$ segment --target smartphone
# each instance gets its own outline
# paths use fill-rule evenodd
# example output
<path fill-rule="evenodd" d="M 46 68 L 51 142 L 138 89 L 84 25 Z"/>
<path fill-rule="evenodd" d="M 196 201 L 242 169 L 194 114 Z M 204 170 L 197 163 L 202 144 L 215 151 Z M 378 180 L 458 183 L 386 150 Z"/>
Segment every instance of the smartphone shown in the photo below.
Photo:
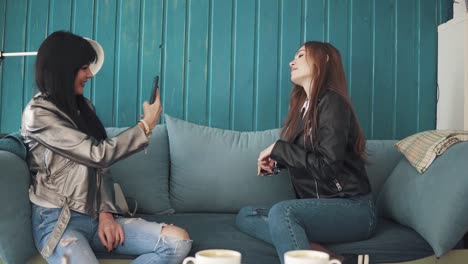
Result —
<path fill-rule="evenodd" d="M 259 176 L 271 176 L 275 174 L 273 172 L 269 172 L 265 170 L 261 169 L 260 170 Z"/>
<path fill-rule="evenodd" d="M 149 103 L 152 104 L 154 103 L 156 96 L 157 91 L 159 88 L 159 83 L 158 85 L 159 80 L 159 76 L 157 75 L 154 79 L 153 87 L 151 92 L 150 97 Z"/>

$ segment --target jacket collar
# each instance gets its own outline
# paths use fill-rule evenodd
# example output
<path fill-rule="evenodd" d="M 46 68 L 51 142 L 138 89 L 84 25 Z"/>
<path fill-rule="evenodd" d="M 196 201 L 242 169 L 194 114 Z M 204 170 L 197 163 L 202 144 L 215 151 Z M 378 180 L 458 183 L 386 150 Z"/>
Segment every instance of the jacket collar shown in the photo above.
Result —
<path fill-rule="evenodd" d="M 304 119 L 303 119 L 301 115 L 301 118 L 298 123 L 295 129 L 295 132 L 292 138 L 292 141 L 290 142 L 295 142 L 299 136 L 303 134 L 302 132 L 304 131 L 305 125 Z M 326 89 L 319 95 L 317 104 L 320 105 L 320 103 L 324 96 L 330 92 L 328 89 Z M 310 108 L 310 103 L 309 105 L 309 110 Z"/>

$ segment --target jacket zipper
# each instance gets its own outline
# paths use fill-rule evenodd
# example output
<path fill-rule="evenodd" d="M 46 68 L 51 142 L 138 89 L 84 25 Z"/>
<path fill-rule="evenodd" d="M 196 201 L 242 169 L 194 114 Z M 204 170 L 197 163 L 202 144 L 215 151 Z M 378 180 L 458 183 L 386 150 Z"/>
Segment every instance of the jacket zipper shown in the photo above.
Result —
<path fill-rule="evenodd" d="M 334 181 L 335 185 L 337 188 L 338 192 L 341 192 L 342 191 L 342 187 L 338 180 L 335 178 Z"/>
<path fill-rule="evenodd" d="M 50 151 L 46 151 L 44 157 L 44 166 L 48 176 L 52 176 L 50 171 L 48 162 L 47 161 L 48 157 L 50 153 Z M 67 161 L 61 168 L 54 172 L 54 175 L 58 175 L 72 164 L 73 163 L 69 160 L 67 160 Z"/>
<path fill-rule="evenodd" d="M 315 183 L 316 191 L 317 198 L 320 198 L 318 187 L 318 184 L 316 179 L 314 178 Z"/>
<path fill-rule="evenodd" d="M 100 192 L 101 178 L 102 177 L 100 172 L 98 171 L 100 170 L 96 170 L 96 181 L 97 179 L 96 186 L 97 186 L 95 194 L 94 204 L 95 210 L 94 209 L 95 215 L 97 212 L 97 216 L 99 219 L 99 214 L 100 210 L 99 206 L 101 202 Z"/>
<path fill-rule="evenodd" d="M 65 164 L 59 169 L 54 173 L 54 175 L 58 175 L 67 168 L 70 167 L 70 166 L 72 163 L 69 159 L 66 164 Z"/>
<path fill-rule="evenodd" d="M 47 162 L 47 159 L 50 152 L 49 150 L 46 150 L 44 156 L 44 169 L 46 173 L 47 176 L 50 176 L 51 172 L 50 174 L 49 166 Z"/>

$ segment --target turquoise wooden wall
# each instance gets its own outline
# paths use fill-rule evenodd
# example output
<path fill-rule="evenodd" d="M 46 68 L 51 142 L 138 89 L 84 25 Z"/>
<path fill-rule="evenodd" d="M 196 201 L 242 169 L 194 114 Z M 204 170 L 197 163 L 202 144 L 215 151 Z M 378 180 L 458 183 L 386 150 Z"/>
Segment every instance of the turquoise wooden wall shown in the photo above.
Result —
<path fill-rule="evenodd" d="M 289 62 L 300 44 L 306 40 L 329 41 L 341 50 L 352 99 L 367 138 L 382 139 L 401 138 L 416 132 L 434 128 L 436 112 L 436 75 L 437 25 L 449 19 L 451 1 L 441 0 L 0 0 L 0 48 L 6 52 L 35 51 L 46 36 L 56 30 L 66 30 L 98 40 L 106 51 L 104 67 L 86 88 L 86 94 L 95 104 L 99 115 L 106 126 L 131 126 L 140 118 L 142 101 L 147 99 L 155 73 L 161 76 L 162 97 L 164 112 L 176 117 L 207 126 L 243 131 L 262 130 L 279 127 L 287 111 L 289 94 L 292 86 L 289 79 Z M 0 66 L 0 132 L 6 133 L 19 130 L 22 109 L 34 93 L 34 57 L 7 57 Z"/>

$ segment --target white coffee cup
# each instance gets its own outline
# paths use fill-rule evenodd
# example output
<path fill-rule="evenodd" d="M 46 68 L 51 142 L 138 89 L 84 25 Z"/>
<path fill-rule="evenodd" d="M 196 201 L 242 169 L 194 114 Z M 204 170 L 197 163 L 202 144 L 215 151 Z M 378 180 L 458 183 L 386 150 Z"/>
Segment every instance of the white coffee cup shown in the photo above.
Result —
<path fill-rule="evenodd" d="M 289 251 L 284 254 L 284 256 L 285 264 L 341 264 L 341 261 L 335 259 L 331 260 L 330 260 L 330 255 L 324 252 L 312 250 L 292 250 L 294 251 Z"/>
<path fill-rule="evenodd" d="M 188 257 L 184 259 L 183 264 L 193 263 L 196 264 L 241 264 L 241 253 L 237 251 L 232 250 L 220 249 L 211 249 L 207 250 L 203 250 L 196 253 L 194 257 Z"/>

